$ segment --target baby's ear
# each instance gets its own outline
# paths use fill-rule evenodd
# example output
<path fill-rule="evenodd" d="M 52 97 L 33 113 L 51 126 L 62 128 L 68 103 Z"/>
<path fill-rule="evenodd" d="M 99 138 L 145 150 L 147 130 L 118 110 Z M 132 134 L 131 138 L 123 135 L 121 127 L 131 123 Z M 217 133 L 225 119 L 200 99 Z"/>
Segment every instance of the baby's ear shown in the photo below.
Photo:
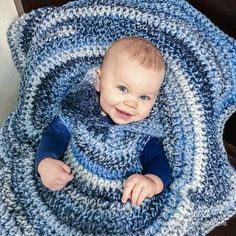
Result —
<path fill-rule="evenodd" d="M 97 70 L 96 68 L 96 78 L 95 87 L 97 92 L 100 92 L 100 85 L 101 75 L 101 71 L 99 67 Z"/>

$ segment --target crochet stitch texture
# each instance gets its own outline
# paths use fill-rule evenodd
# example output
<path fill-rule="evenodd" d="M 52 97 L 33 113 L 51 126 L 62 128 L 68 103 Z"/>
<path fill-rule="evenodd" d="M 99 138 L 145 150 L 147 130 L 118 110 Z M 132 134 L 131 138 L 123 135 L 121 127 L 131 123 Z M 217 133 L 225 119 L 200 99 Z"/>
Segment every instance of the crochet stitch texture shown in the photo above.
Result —
<path fill-rule="evenodd" d="M 0 235 L 195 235 L 204 235 L 216 226 L 224 222 L 236 212 L 236 172 L 229 164 L 223 144 L 222 135 L 224 124 L 229 116 L 236 110 L 236 42 L 224 34 L 203 16 L 183 0 L 175 1 L 148 0 L 136 1 L 123 0 L 86 1 L 80 0 L 72 2 L 61 7 L 40 9 L 24 15 L 11 26 L 8 33 L 8 39 L 13 59 L 22 78 L 17 107 L 4 123 L 0 131 Z M 93 69 L 99 65 L 108 46 L 116 39 L 130 35 L 136 35 L 146 38 L 158 46 L 162 52 L 167 66 L 166 79 L 159 98 L 152 112 L 151 117 L 143 122 L 112 128 L 103 124 L 101 119 L 90 120 L 91 106 L 85 106 L 88 102 L 83 96 L 88 97 L 90 93 L 86 93 Z M 77 175 L 75 180 L 62 191 L 58 192 L 47 191 L 42 185 L 35 173 L 34 164 L 35 151 L 45 127 L 61 110 L 66 122 L 73 120 L 73 137 L 66 155 L 66 161 L 71 164 Z M 120 201 L 122 181 L 130 172 L 142 170 L 135 157 L 140 151 L 150 135 L 161 136 L 172 170 L 172 181 L 166 192 L 144 202 L 142 206 L 132 208 L 129 203 L 122 205 Z M 89 115 L 84 117 L 84 122 L 80 122 L 79 116 L 73 116 L 78 105 Z M 107 161 L 100 163 L 102 156 Z M 97 135 L 97 128 L 102 135 Z M 120 148 L 125 144 L 126 148 Z"/>

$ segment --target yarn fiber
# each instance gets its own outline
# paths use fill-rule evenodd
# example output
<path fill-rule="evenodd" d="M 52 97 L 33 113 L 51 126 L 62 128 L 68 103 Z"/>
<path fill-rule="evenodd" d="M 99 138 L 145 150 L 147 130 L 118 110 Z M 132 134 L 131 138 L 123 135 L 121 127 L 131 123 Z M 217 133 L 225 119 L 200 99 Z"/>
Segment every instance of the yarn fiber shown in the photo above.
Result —
<path fill-rule="evenodd" d="M 205 235 L 216 226 L 224 222 L 236 212 L 236 173 L 228 161 L 223 144 L 222 135 L 225 122 L 236 109 L 236 42 L 223 33 L 202 15 L 183 0 L 176 1 L 148 0 L 137 1 L 121 0 L 88 1 L 78 0 L 56 8 L 52 7 L 36 10 L 24 15 L 11 26 L 8 33 L 8 39 L 13 59 L 22 79 L 16 109 L 3 124 L 0 131 L 0 235 L 164 235 Z M 79 104 L 83 107 L 88 100 L 81 98 L 88 95 L 84 89 L 85 82 L 90 80 L 92 71 L 100 64 L 107 48 L 117 38 L 134 35 L 146 38 L 159 47 L 167 65 L 166 78 L 150 118 L 142 122 L 119 127 L 119 135 L 108 126 L 103 126 L 101 119 L 92 120 L 85 116 L 84 122 L 80 122 L 81 116 L 74 116 L 75 107 Z M 67 123 L 73 121 L 74 134 L 65 157 L 67 162 L 71 164 L 77 174 L 75 180 L 61 192 L 48 191 L 42 185 L 34 170 L 34 156 L 43 131 L 50 121 L 58 114 L 62 115 Z M 133 209 L 129 203 L 124 206 L 118 200 L 121 194 L 121 184 L 124 178 L 131 173 L 142 171 L 136 157 L 148 140 L 153 135 L 162 138 L 164 147 L 172 169 L 172 180 L 166 192 L 147 201 L 139 207 Z M 113 144 L 115 139 L 118 145 L 130 143 L 123 151 L 123 158 L 112 160 L 108 158 L 110 151 L 117 155 L 122 151 L 107 143 Z M 98 144 L 102 146 L 99 150 L 104 150 L 107 165 L 99 163 Z M 119 168 L 124 160 L 124 171 Z M 89 148 L 89 154 L 86 147 L 82 152 L 81 145 Z M 97 127 L 102 135 L 96 135 Z M 83 136 L 79 135 L 80 130 L 84 131 Z M 99 124 L 95 129 L 93 123 Z M 130 149 L 135 155 L 129 153 Z"/>

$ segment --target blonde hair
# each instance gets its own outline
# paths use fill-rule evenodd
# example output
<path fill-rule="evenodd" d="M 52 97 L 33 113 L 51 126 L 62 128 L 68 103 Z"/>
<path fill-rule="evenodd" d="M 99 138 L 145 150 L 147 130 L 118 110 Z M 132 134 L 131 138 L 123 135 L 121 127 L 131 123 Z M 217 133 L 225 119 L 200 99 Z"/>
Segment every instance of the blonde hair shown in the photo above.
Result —
<path fill-rule="evenodd" d="M 112 44 L 108 49 L 103 59 L 103 64 L 102 62 L 101 69 L 107 61 L 108 58 L 112 52 L 115 48 L 118 48 L 119 53 L 127 53 L 138 62 L 142 65 L 149 68 L 153 68 L 157 70 L 161 70 L 161 69 L 165 70 L 165 63 L 163 58 L 159 50 L 155 45 L 143 38 L 134 36 L 130 36 L 132 37 L 124 37 L 119 39 L 112 43 Z"/>

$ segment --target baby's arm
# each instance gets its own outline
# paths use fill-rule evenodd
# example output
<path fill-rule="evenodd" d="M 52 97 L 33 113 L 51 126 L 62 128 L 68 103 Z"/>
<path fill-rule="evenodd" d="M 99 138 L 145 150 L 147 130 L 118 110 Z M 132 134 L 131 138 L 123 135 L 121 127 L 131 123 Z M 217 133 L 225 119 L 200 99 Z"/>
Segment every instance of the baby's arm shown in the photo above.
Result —
<path fill-rule="evenodd" d="M 35 159 L 35 166 L 36 170 L 40 175 L 41 180 L 44 186 L 52 190 L 59 190 L 63 188 L 67 183 L 73 179 L 73 175 L 71 174 L 71 170 L 68 165 L 67 165 L 61 161 L 69 142 L 70 138 L 70 134 L 62 119 L 60 117 L 56 117 L 49 125 L 43 135 L 38 147 Z"/>
<path fill-rule="evenodd" d="M 122 198 L 122 202 L 125 203 L 129 198 L 133 204 L 141 204 L 143 200 L 147 197 L 151 197 L 164 191 L 169 183 L 171 174 L 170 166 L 168 160 L 166 156 L 161 142 L 156 138 L 152 138 L 146 145 L 144 149 L 140 158 L 141 163 L 143 168 L 143 175 L 135 174 L 130 176 L 124 183 L 124 190 Z"/>

